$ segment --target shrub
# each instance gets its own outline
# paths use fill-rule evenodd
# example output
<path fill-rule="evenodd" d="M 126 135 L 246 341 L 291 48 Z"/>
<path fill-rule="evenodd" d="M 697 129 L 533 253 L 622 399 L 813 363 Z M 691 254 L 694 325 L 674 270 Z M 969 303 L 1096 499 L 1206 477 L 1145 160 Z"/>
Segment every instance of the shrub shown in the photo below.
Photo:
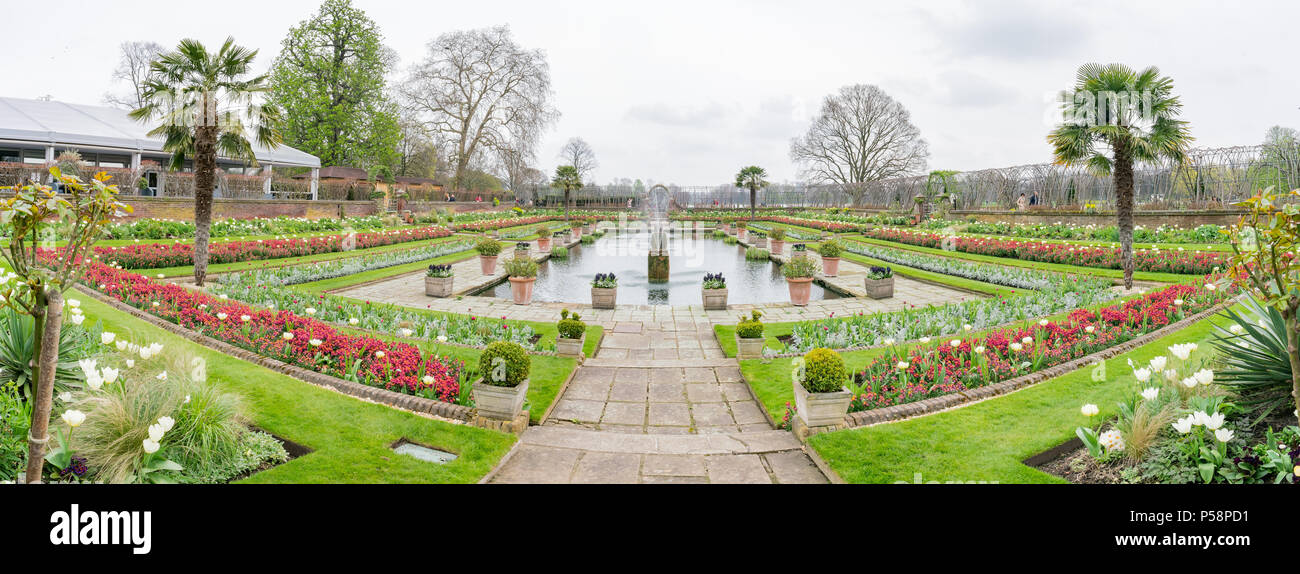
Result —
<path fill-rule="evenodd" d="M 490 238 L 484 237 L 477 242 L 474 248 L 480 256 L 495 256 L 499 255 L 502 249 L 501 243 Z"/>
<path fill-rule="evenodd" d="M 22 397 L 29 399 L 34 396 L 35 383 L 32 371 L 35 333 L 32 316 L 20 314 L 11 307 L 7 307 L 5 321 L 0 324 L 0 386 L 14 384 Z M 60 334 L 59 353 L 54 382 L 54 394 L 81 388 L 84 378 L 78 368 L 78 361 L 91 355 L 98 341 L 90 341 L 90 335 L 99 336 L 73 325 L 65 320 L 65 325 Z M 67 316 L 71 316 L 73 308 L 69 306 Z"/>
<path fill-rule="evenodd" d="M 28 445 L 25 438 L 30 426 L 32 403 L 21 398 L 18 388 L 12 383 L 0 384 L 0 481 L 14 480 L 24 469 Z"/>
<path fill-rule="evenodd" d="M 832 239 L 820 243 L 819 252 L 823 257 L 834 258 L 840 257 L 843 251 L 843 245 L 836 240 Z"/>
<path fill-rule="evenodd" d="M 752 261 L 765 261 L 769 260 L 769 250 L 755 247 L 751 247 L 746 250 L 746 259 Z"/>
<path fill-rule="evenodd" d="M 783 241 L 786 235 L 785 229 L 781 227 L 774 227 L 768 234 L 771 239 L 775 241 Z"/>
<path fill-rule="evenodd" d="M 594 288 L 617 288 L 618 284 L 618 280 L 614 273 L 597 273 L 590 285 Z"/>
<path fill-rule="evenodd" d="M 546 225 L 540 225 L 536 228 L 536 232 L 539 238 L 547 238 L 552 237 L 553 233 L 550 228 Z"/>
<path fill-rule="evenodd" d="M 504 268 L 509 277 L 536 277 L 538 273 L 539 267 L 537 263 L 530 258 L 524 257 L 514 257 L 506 260 L 504 264 Z"/>
<path fill-rule="evenodd" d="M 427 277 L 444 278 L 453 277 L 454 273 L 453 269 L 451 265 L 429 265 L 427 272 Z"/>
<path fill-rule="evenodd" d="M 820 265 L 810 257 L 806 255 L 798 255 L 791 258 L 786 264 L 782 266 L 782 272 L 785 277 L 789 279 L 794 278 L 809 278 L 815 276 L 820 270 Z"/>
<path fill-rule="evenodd" d="M 557 324 L 557 329 L 560 337 L 567 339 L 580 339 L 585 333 L 587 326 L 585 322 L 581 321 L 581 316 L 566 309 L 561 310 L 561 319 Z"/>
<path fill-rule="evenodd" d="M 847 371 L 843 358 L 835 351 L 824 348 L 817 348 L 804 355 L 804 375 L 801 383 L 806 390 L 812 393 L 824 393 L 840 391 L 848 377 Z"/>
<path fill-rule="evenodd" d="M 761 320 L 762 314 L 759 310 L 754 310 L 749 317 L 741 315 L 739 322 L 736 327 L 736 333 L 738 337 L 745 339 L 755 339 L 763 337 L 764 326 Z"/>
<path fill-rule="evenodd" d="M 569 255 L 569 252 L 567 248 L 562 246 L 555 246 L 551 248 L 550 253 L 551 258 L 556 259 L 567 259 Z"/>
<path fill-rule="evenodd" d="M 479 361 L 479 371 L 483 376 L 483 382 L 492 386 L 509 387 L 516 387 L 529 377 L 531 365 L 531 359 L 522 347 L 514 343 L 498 341 L 490 344 L 480 356 Z"/>

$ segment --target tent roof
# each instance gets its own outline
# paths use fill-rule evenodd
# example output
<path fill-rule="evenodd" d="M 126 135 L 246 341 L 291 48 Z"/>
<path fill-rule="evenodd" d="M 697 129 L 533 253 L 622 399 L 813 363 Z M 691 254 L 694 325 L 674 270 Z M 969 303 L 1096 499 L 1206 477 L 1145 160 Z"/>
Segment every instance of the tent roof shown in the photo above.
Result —
<path fill-rule="evenodd" d="M 69 147 L 86 146 L 119 149 L 130 152 L 140 151 L 167 154 L 162 148 L 162 140 L 148 137 L 149 126 L 131 119 L 125 110 L 110 107 L 73 104 L 62 102 L 0 97 L 0 139 Z M 253 144 L 255 155 L 260 163 L 302 167 L 320 167 L 320 160 L 315 156 L 287 146 L 268 149 Z"/>

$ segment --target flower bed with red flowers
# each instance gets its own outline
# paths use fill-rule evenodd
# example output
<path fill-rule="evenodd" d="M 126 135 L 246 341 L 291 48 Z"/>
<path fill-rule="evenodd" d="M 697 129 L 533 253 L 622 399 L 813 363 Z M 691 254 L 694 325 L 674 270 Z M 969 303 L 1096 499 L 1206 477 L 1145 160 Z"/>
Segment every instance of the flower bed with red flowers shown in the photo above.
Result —
<path fill-rule="evenodd" d="M 931 248 L 961 251 L 968 253 L 1040 262 L 1115 269 L 1121 269 L 1121 250 L 1117 248 L 1095 247 L 1010 239 L 993 239 L 883 228 L 864 231 L 865 236 L 875 239 Z M 1151 249 L 1134 251 L 1134 269 L 1140 271 L 1203 275 L 1228 268 L 1231 264 L 1224 252 L 1211 252 Z"/>
<path fill-rule="evenodd" d="M 860 226 L 856 224 L 786 216 L 768 215 L 757 215 L 752 221 L 767 222 L 773 222 L 819 230 L 834 233 L 851 233 L 859 230 Z M 712 215 L 708 213 L 698 213 L 684 212 L 672 214 L 672 219 L 678 221 L 720 221 L 730 223 L 751 221 L 747 214 L 742 216 L 730 214 L 720 215 Z"/>
<path fill-rule="evenodd" d="M 459 231 L 484 232 L 499 229 L 518 227 L 547 222 L 564 220 L 564 215 L 537 215 L 539 216 L 518 217 L 489 220 L 482 220 L 459 224 L 454 227 Z M 601 221 L 617 221 L 619 216 L 611 215 L 571 214 L 570 220 L 579 221 L 585 223 L 593 223 Z M 625 214 L 626 219 L 632 220 L 639 219 L 637 214 Z"/>
<path fill-rule="evenodd" d="M 142 275 L 93 262 L 86 266 L 82 282 L 91 288 L 158 317 L 202 334 L 280 361 L 336 377 L 389 390 L 446 402 L 455 402 L 459 394 L 463 364 L 455 359 L 423 354 L 417 346 L 342 333 L 324 322 L 298 316 L 288 311 L 258 310 L 239 302 L 227 300 L 190 290 L 175 284 L 156 282 Z"/>
<path fill-rule="evenodd" d="M 979 387 L 1022 376 L 1073 360 L 1128 341 L 1215 306 L 1231 296 L 1230 289 L 1174 285 L 1096 312 L 1086 309 L 1076 309 L 1062 322 L 1040 321 L 1037 325 L 999 330 L 978 338 L 960 338 L 916 346 L 906 353 L 899 351 L 879 357 L 855 374 L 854 397 L 850 407 L 851 413 L 909 403 Z"/>
<path fill-rule="evenodd" d="M 453 233 L 444 227 L 434 226 L 422 228 L 341 235 L 316 236 L 304 238 L 221 242 L 209 244 L 209 263 L 214 264 L 286 258 L 362 249 L 448 237 Z M 188 243 L 142 243 L 132 245 L 95 247 L 94 252 L 101 261 L 117 264 L 126 269 L 147 269 L 193 265 L 193 245 Z"/>

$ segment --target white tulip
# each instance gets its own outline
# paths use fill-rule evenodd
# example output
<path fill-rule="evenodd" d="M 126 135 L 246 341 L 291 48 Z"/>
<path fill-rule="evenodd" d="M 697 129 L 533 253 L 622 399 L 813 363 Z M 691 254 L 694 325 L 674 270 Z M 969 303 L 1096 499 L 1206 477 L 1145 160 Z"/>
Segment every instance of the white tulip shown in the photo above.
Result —
<path fill-rule="evenodd" d="M 224 312 L 220 312 L 216 314 L 218 319 L 223 321 L 227 319 L 228 318 L 228 314 Z"/>
<path fill-rule="evenodd" d="M 73 400 L 73 396 L 71 392 L 66 392 L 66 391 L 58 395 L 59 400 L 63 402 L 69 402 Z"/>
<path fill-rule="evenodd" d="M 81 325 L 85 319 L 84 315 L 76 314 L 70 315 L 70 321 L 75 325 Z"/>
<path fill-rule="evenodd" d="M 128 359 L 127 358 L 126 363 L 127 368 L 133 368 L 135 364 L 135 363 L 134 359 Z"/>
<path fill-rule="evenodd" d="M 1191 430 L 1193 426 L 1192 417 L 1186 417 L 1177 420 L 1176 422 L 1172 423 L 1173 428 L 1180 434 L 1188 434 Z"/>
<path fill-rule="evenodd" d="M 432 376 L 426 375 L 422 378 L 422 382 L 427 385 L 432 385 L 435 383 L 435 379 Z"/>
<path fill-rule="evenodd" d="M 287 341 L 292 340 L 293 340 L 294 336 L 295 335 L 291 332 L 286 331 L 282 334 L 282 338 Z"/>
<path fill-rule="evenodd" d="M 985 347 L 981 346 L 977 346 L 973 348 L 973 352 L 978 355 L 979 354 L 983 354 L 985 351 Z"/>
<path fill-rule="evenodd" d="M 1214 415 L 1204 416 L 1202 423 L 1210 430 L 1218 430 L 1223 426 L 1226 416 L 1222 413 L 1216 412 Z"/>
<path fill-rule="evenodd" d="M 163 371 L 156 376 L 156 379 L 161 380 L 167 380 L 168 376 L 166 371 Z"/>
<path fill-rule="evenodd" d="M 164 432 L 169 432 L 174 426 L 175 422 L 173 418 L 168 416 L 164 416 L 159 418 L 157 422 Z"/>
<path fill-rule="evenodd" d="M 161 441 L 165 431 L 160 424 L 153 424 L 146 429 L 150 440 L 157 442 Z"/>
<path fill-rule="evenodd" d="M 403 328 L 398 330 L 399 336 L 404 337 L 410 337 L 413 333 L 412 329 Z"/>
<path fill-rule="evenodd" d="M 923 344 L 928 344 L 932 340 L 928 337 L 924 337 L 919 340 L 919 342 Z"/>
<path fill-rule="evenodd" d="M 156 452 L 160 449 L 160 444 L 156 441 L 148 439 L 144 439 L 142 442 L 144 451 L 148 454 L 152 454 Z"/>
<path fill-rule="evenodd" d="M 1089 334 L 1090 334 L 1094 333 L 1095 329 L 1095 327 L 1091 325 L 1089 325 L 1085 327 L 1084 331 Z"/>
<path fill-rule="evenodd" d="M 101 335 L 101 344 L 107 345 L 112 344 L 115 338 L 115 333 L 109 332 L 102 332 Z"/>
<path fill-rule="evenodd" d="M 314 315 L 316 313 L 316 309 L 314 308 L 309 307 L 305 309 L 306 314 L 310 315 Z"/>
<path fill-rule="evenodd" d="M 1048 326 L 1049 322 L 1048 320 L 1044 319 L 1039 321 L 1039 326 L 1044 327 Z"/>
<path fill-rule="evenodd" d="M 1134 376 L 1136 380 L 1140 383 L 1145 383 L 1150 380 L 1152 374 L 1150 370 L 1146 368 L 1141 368 L 1134 371 Z"/>
<path fill-rule="evenodd" d="M 1167 357 L 1163 356 L 1157 356 L 1159 357 L 1152 358 L 1149 362 L 1152 371 L 1157 372 L 1161 372 L 1165 370 L 1167 363 Z"/>
<path fill-rule="evenodd" d="M 950 347 L 955 348 L 959 347 L 962 343 L 963 342 L 959 339 L 955 339 L 950 342 Z"/>
<path fill-rule="evenodd" d="M 79 427 L 84 421 L 86 417 L 85 413 L 77 410 L 67 410 L 61 415 L 61 419 L 72 428 Z"/>
<path fill-rule="evenodd" d="M 68 299 L 67 304 L 68 306 L 75 309 L 80 307 L 81 303 L 78 299 Z"/>
<path fill-rule="evenodd" d="M 1245 331 L 1243 327 L 1239 324 L 1234 324 L 1229 328 L 1229 332 L 1235 335 L 1242 335 Z"/>
<path fill-rule="evenodd" d="M 1235 435 L 1234 431 L 1226 429 L 1219 429 L 1214 432 L 1215 437 L 1219 442 L 1223 442 L 1225 443 L 1231 440 Z"/>
<path fill-rule="evenodd" d="M 105 384 L 111 384 L 116 381 L 119 376 L 120 370 L 109 367 L 102 368 L 102 379 Z"/>
<path fill-rule="evenodd" d="M 909 362 L 901 361 L 896 364 L 896 368 L 899 370 L 907 370 L 910 366 Z"/>
<path fill-rule="evenodd" d="M 385 357 L 385 353 L 382 351 L 376 351 L 375 353 L 375 357 L 379 359 L 381 359 Z"/>
<path fill-rule="evenodd" d="M 446 335 L 439 335 L 436 340 L 440 342 L 441 343 L 445 343 L 449 340 L 448 339 Z"/>
<path fill-rule="evenodd" d="M 1154 400 L 1158 397 L 1159 393 L 1159 388 L 1155 387 L 1145 388 L 1141 393 L 1141 396 L 1146 400 Z"/>
<path fill-rule="evenodd" d="M 314 338 L 309 340 L 309 344 L 314 347 L 319 347 L 322 343 L 323 342 L 319 339 Z"/>
<path fill-rule="evenodd" d="M 1081 413 L 1085 416 L 1090 417 L 1095 416 L 1099 413 L 1099 409 L 1097 405 L 1089 403 L 1082 406 L 1081 409 Z"/>
<path fill-rule="evenodd" d="M 1214 378 L 1213 370 L 1203 369 L 1197 372 L 1192 376 L 1202 385 L 1208 385 L 1213 382 Z"/>
<path fill-rule="evenodd" d="M 241 322 L 245 322 L 246 323 L 250 321 L 251 321 L 251 317 L 252 316 L 244 314 L 246 315 L 241 315 L 240 318 Z"/>
<path fill-rule="evenodd" d="M 1012 351 L 1019 352 L 1023 350 L 1023 346 L 1019 343 L 1011 343 L 1009 347 Z"/>

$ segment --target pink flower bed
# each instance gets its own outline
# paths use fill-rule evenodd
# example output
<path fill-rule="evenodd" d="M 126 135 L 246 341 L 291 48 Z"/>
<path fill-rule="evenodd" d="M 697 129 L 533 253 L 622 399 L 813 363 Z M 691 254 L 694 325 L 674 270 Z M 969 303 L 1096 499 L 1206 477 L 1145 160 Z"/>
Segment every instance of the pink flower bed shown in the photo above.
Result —
<path fill-rule="evenodd" d="M 851 404 L 850 411 L 862 411 L 903 404 L 971 389 L 1018 377 L 1076 359 L 1133 339 L 1210 308 L 1232 295 L 1225 289 L 1211 290 L 1203 286 L 1174 285 L 1096 312 L 1078 308 L 1064 321 L 1001 330 L 976 338 L 955 338 L 915 347 L 906 353 L 888 354 L 876 359 L 855 375 L 858 390 Z"/>
<path fill-rule="evenodd" d="M 286 258 L 377 247 L 440 238 L 450 236 L 453 232 L 443 227 L 434 226 L 424 228 L 362 233 L 351 235 L 332 235 L 303 238 L 224 242 L 211 243 L 209 249 L 209 263 L 214 264 Z M 101 261 L 118 264 L 128 269 L 146 269 L 193 265 L 193 245 L 186 243 L 142 243 L 132 245 L 95 247 L 94 252 Z"/>
<path fill-rule="evenodd" d="M 423 354 L 417 346 L 342 333 L 326 323 L 285 311 L 257 310 L 245 304 L 196 292 L 174 284 L 156 282 L 142 275 L 93 262 L 86 266 L 83 282 L 89 287 L 163 319 L 214 338 L 274 359 L 333 376 L 398 392 L 454 403 L 460 393 L 459 380 L 464 366 L 459 360 Z"/>
<path fill-rule="evenodd" d="M 1006 239 L 994 239 L 960 236 L 946 236 L 942 234 L 894 229 L 874 229 L 864 232 L 865 237 L 937 249 L 948 249 L 975 254 L 1014 258 L 1029 261 L 1117 269 L 1121 269 L 1121 249 L 1116 248 Z M 1225 254 L 1216 252 L 1196 252 L 1169 250 L 1134 250 L 1134 269 L 1140 271 L 1191 274 L 1206 274 L 1214 272 L 1215 268 L 1225 270 L 1231 265 Z"/>

